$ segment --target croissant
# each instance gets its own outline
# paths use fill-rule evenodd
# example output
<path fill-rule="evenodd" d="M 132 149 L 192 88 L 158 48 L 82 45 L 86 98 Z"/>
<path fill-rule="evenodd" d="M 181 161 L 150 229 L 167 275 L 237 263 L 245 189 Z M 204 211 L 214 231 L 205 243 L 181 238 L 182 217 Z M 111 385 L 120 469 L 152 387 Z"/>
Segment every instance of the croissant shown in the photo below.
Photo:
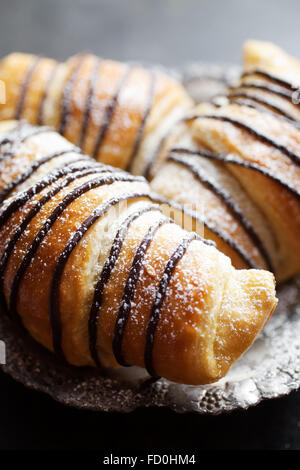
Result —
<path fill-rule="evenodd" d="M 152 189 L 182 205 L 191 205 L 203 201 L 207 222 L 215 227 L 215 234 L 207 233 L 208 238 L 214 238 L 219 249 L 230 256 L 236 267 L 267 268 L 274 272 L 280 282 L 300 272 L 300 120 L 300 109 L 292 95 L 300 84 L 300 62 L 290 57 L 272 44 L 250 41 L 244 46 L 245 70 L 238 82 L 229 89 L 226 97 L 216 98 L 212 103 L 199 105 L 190 117 L 189 127 L 193 145 L 188 147 L 183 145 L 172 150 L 152 181 Z"/>
<path fill-rule="evenodd" d="M 225 375 L 230 366 L 251 344 L 272 313 L 276 305 L 273 274 L 262 270 L 235 270 L 228 258 L 216 249 L 211 242 L 205 242 L 195 233 L 185 231 L 163 214 L 145 179 L 97 162 L 81 153 L 75 146 L 49 128 L 32 126 L 25 122 L 5 121 L 0 123 L 0 280 L 2 305 L 10 316 L 21 322 L 35 339 L 71 364 L 97 366 L 101 372 L 110 367 L 134 365 L 144 367 L 155 378 L 161 376 L 180 383 L 199 384 L 212 382 Z"/>
<path fill-rule="evenodd" d="M 130 171 L 134 174 L 143 174 L 148 172 L 153 161 L 157 159 L 167 142 L 173 141 L 181 135 L 184 126 L 180 124 L 192 102 L 181 84 L 176 80 L 156 70 L 148 70 L 114 61 L 101 59 L 91 54 L 85 53 L 74 56 L 63 63 L 44 57 L 19 53 L 13 53 L 4 58 L 0 65 L 0 78 L 6 85 L 6 104 L 0 108 L 0 120 L 9 119 L 25 119 L 32 124 L 52 126 L 69 140 L 99 161 Z"/>
<path fill-rule="evenodd" d="M 177 81 L 160 73 L 99 59 L 89 54 L 80 54 L 61 64 L 46 58 L 23 54 L 12 54 L 3 59 L 0 68 L 0 79 L 6 83 L 7 103 L 0 108 L 0 119 L 25 118 L 31 123 L 52 125 L 62 134 L 98 160 L 146 176 L 151 182 L 152 189 L 163 197 L 172 200 L 173 207 L 183 206 L 185 212 L 204 233 L 205 237 L 214 241 L 218 249 L 230 257 L 235 268 L 260 268 L 272 270 L 280 282 L 300 272 L 299 227 L 299 131 L 298 127 L 299 109 L 292 101 L 291 82 L 296 83 L 300 64 L 272 45 L 250 41 L 245 47 L 245 72 L 236 86 L 229 89 L 223 101 L 192 108 L 191 100 Z"/>

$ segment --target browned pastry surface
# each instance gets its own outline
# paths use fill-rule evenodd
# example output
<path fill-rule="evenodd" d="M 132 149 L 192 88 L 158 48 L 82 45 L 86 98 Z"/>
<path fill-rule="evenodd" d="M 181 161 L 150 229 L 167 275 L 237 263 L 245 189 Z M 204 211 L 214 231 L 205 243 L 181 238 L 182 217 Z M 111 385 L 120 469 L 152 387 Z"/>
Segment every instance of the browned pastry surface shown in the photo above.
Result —
<path fill-rule="evenodd" d="M 64 136 L 100 161 L 147 176 L 154 191 L 184 207 L 185 213 L 193 211 L 193 223 L 200 222 L 200 230 L 204 229 L 204 236 L 213 240 L 219 249 L 229 256 L 236 268 L 260 268 L 272 270 L 280 282 L 298 273 L 300 269 L 299 230 L 299 184 L 300 136 L 299 105 L 293 102 L 294 91 L 299 84 L 299 62 L 271 44 L 249 41 L 245 47 L 245 70 L 240 79 L 228 89 L 226 96 L 216 98 L 213 102 L 191 109 L 192 104 L 180 83 L 161 73 L 98 58 L 90 54 L 79 54 L 61 63 L 42 57 L 18 53 L 12 54 L 3 59 L 0 66 L 0 79 L 5 82 L 7 90 L 7 104 L 0 108 L 0 118 L 27 118 L 29 122 L 54 126 Z"/>
<path fill-rule="evenodd" d="M 275 308 L 274 281 L 272 274 L 261 270 L 235 270 L 227 257 L 193 233 L 186 232 L 163 215 L 144 179 L 95 162 L 82 154 L 69 142 L 48 128 L 34 127 L 22 122 L 8 121 L 0 124 L 0 198 L 3 202 L 0 213 L 0 274 L 2 301 L 11 317 L 21 321 L 35 339 L 74 365 L 96 365 L 100 368 L 131 364 L 145 367 L 153 377 L 160 375 L 178 382 L 196 384 L 212 382 L 223 376 L 231 365 L 251 344 Z"/>
<path fill-rule="evenodd" d="M 14 53 L 3 59 L 0 66 L 0 79 L 6 84 L 6 105 L 0 108 L 0 119 L 25 119 L 34 124 L 52 126 L 73 143 L 79 146 L 98 161 L 131 171 L 137 175 L 145 172 L 152 159 L 156 159 L 165 134 L 172 133 L 174 124 L 181 120 L 186 111 L 191 105 L 191 101 L 181 84 L 174 79 L 162 73 L 99 58 L 91 54 L 79 54 L 62 63 L 43 57 L 19 53 Z M 180 126 L 174 131 L 175 135 L 181 130 Z"/>
<path fill-rule="evenodd" d="M 204 235 L 215 240 L 218 248 L 230 256 L 236 267 L 260 267 L 272 270 L 280 282 L 300 272 L 300 169 L 300 123 L 299 104 L 293 103 L 292 96 L 299 82 L 300 62 L 292 58 L 272 44 L 249 41 L 245 47 L 245 70 L 239 82 L 230 88 L 225 98 L 217 97 L 212 104 L 199 104 L 190 120 L 190 133 L 193 138 L 193 146 L 180 145 L 178 149 L 173 149 L 151 183 L 153 189 L 166 197 L 186 206 L 196 205 L 199 213 L 207 224 L 214 227 L 214 235 L 207 230 Z"/>

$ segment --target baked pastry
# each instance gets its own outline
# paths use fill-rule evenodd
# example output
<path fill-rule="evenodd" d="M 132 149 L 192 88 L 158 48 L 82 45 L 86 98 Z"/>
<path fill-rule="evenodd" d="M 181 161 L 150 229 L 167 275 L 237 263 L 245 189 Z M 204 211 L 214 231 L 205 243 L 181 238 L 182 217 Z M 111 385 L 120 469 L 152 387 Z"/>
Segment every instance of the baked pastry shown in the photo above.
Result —
<path fill-rule="evenodd" d="M 192 103 L 179 83 L 164 75 L 110 61 L 103 61 L 89 54 L 80 54 L 61 64 L 50 59 L 24 54 L 12 54 L 3 59 L 0 66 L 0 80 L 5 81 L 7 92 L 7 104 L 0 108 L 0 118 L 24 117 L 32 123 L 52 125 L 70 140 L 98 159 L 111 165 L 129 169 L 134 174 L 142 174 L 150 179 L 153 190 L 177 204 L 184 206 L 185 213 L 207 238 L 212 239 L 220 250 L 230 257 L 236 268 L 260 268 L 272 270 L 281 282 L 300 271 L 299 229 L 299 154 L 300 132 L 298 128 L 299 106 L 292 103 L 292 94 L 299 72 L 300 64 L 271 44 L 249 41 L 245 48 L 245 72 L 238 83 L 228 91 L 228 95 L 212 104 L 206 104 L 189 111 Z M 169 153 L 174 145 L 178 149 Z"/>
<path fill-rule="evenodd" d="M 163 214 L 145 179 L 99 163 L 84 155 L 56 132 L 46 127 L 35 127 L 23 122 L 7 121 L 0 123 L 0 198 L 2 202 L 0 214 L 0 275 L 2 302 L 10 316 L 19 320 L 36 340 L 75 366 L 94 365 L 100 368 L 134 365 L 145 367 L 153 377 L 162 376 L 174 381 L 190 384 L 201 384 L 214 381 L 225 375 L 230 366 L 251 344 L 272 313 L 276 305 L 273 274 L 262 270 L 235 270 L 229 259 L 208 242 L 204 242 L 194 233 L 185 231 Z"/>
<path fill-rule="evenodd" d="M 209 238 L 214 238 L 219 249 L 229 255 L 236 267 L 258 267 L 272 270 L 280 282 L 300 272 L 300 154 L 299 105 L 292 102 L 292 93 L 300 83 L 300 63 L 269 43 L 250 41 L 245 45 L 245 71 L 237 84 L 230 88 L 226 97 L 216 99 L 212 104 L 200 104 L 189 120 L 193 146 L 173 149 L 151 184 L 154 190 L 180 204 L 189 206 L 202 202 L 204 206 L 204 217 L 215 229 L 215 234 L 205 233 Z"/>
<path fill-rule="evenodd" d="M 156 70 L 149 70 L 109 60 L 103 60 L 91 54 L 79 54 L 70 58 L 64 64 L 45 57 L 19 53 L 13 53 L 4 58 L 0 65 L 0 78 L 6 85 L 6 105 L 0 107 L 0 119 L 25 119 L 32 124 L 52 126 L 69 140 L 99 161 L 130 171 L 134 174 L 144 174 L 153 160 L 157 159 L 167 141 L 172 141 L 182 134 L 181 121 L 192 102 L 181 84 L 176 80 Z"/>

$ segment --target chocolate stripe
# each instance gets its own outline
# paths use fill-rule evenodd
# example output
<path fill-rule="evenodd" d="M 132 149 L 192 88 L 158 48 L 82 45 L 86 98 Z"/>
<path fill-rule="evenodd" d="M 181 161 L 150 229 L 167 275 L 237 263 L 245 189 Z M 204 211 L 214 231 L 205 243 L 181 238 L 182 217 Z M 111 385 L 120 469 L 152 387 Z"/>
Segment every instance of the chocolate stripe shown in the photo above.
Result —
<path fill-rule="evenodd" d="M 59 151 L 41 158 L 41 159 L 37 160 L 23 173 L 18 176 L 6 186 L 4 188 L 0 193 L 0 204 L 15 187 L 24 182 L 36 171 L 44 164 L 47 163 L 55 158 L 62 156 L 75 150 L 71 149 Z"/>
<path fill-rule="evenodd" d="M 61 106 L 61 117 L 60 124 L 58 128 L 59 133 L 63 135 L 65 131 L 67 124 L 68 119 L 71 111 L 70 108 L 70 102 L 73 88 L 77 79 L 79 75 L 80 69 L 87 55 L 82 53 L 77 55 L 77 61 L 71 74 L 65 85 L 62 97 Z"/>
<path fill-rule="evenodd" d="M 150 375 L 156 378 L 159 378 L 154 370 L 153 361 L 153 349 L 156 329 L 160 318 L 161 312 L 171 278 L 178 264 L 186 252 L 188 247 L 192 241 L 197 239 L 197 235 L 193 233 L 186 236 L 173 253 L 166 266 L 158 287 L 152 307 L 147 327 L 146 336 L 145 352 L 144 357 L 145 367 Z"/>
<path fill-rule="evenodd" d="M 121 92 L 123 87 L 127 80 L 131 71 L 130 67 L 126 67 L 125 71 L 122 76 L 120 80 L 115 93 L 112 97 L 110 102 L 106 109 L 106 111 L 103 124 L 98 135 L 98 136 L 93 153 L 93 156 L 96 160 L 102 144 L 112 120 L 113 114 Z"/>
<path fill-rule="evenodd" d="M 241 83 L 239 87 L 242 88 L 246 88 L 255 89 L 268 92 L 279 96 L 287 100 L 291 103 L 292 98 L 292 94 L 291 92 L 281 88 L 271 85 L 267 85 L 251 83 L 245 82 L 246 83 Z M 228 89 L 234 89 L 232 87 Z"/>
<path fill-rule="evenodd" d="M 154 152 L 150 158 L 145 168 L 143 175 L 146 179 L 149 179 L 151 170 L 153 166 L 157 160 L 163 147 L 167 140 L 174 130 L 174 129 L 178 124 L 183 123 L 189 120 L 190 119 L 185 117 L 179 119 L 174 123 L 173 124 L 162 137 L 159 141 L 159 142 Z"/>
<path fill-rule="evenodd" d="M 83 120 L 80 138 L 79 141 L 79 145 L 82 149 L 85 142 L 86 134 L 88 129 L 92 107 L 92 104 L 99 75 L 102 60 L 98 58 L 95 58 L 95 64 L 90 83 L 90 85 L 85 105 L 84 110 L 85 110 Z"/>
<path fill-rule="evenodd" d="M 281 144 L 272 140 L 263 134 L 260 133 L 251 127 L 238 120 L 226 116 L 216 115 L 199 115 L 194 119 L 213 119 L 222 121 L 233 125 L 245 131 L 263 143 L 273 147 L 280 151 L 289 158 L 295 163 L 299 165 L 300 163 L 300 156 L 296 154 Z"/>
<path fill-rule="evenodd" d="M 140 146 L 142 142 L 144 130 L 146 125 L 146 122 L 152 107 L 154 100 L 154 96 L 155 96 L 154 92 L 155 88 L 156 76 L 153 72 L 148 72 L 151 74 L 150 78 L 149 95 L 144 113 L 138 130 L 136 140 L 125 171 L 130 171 L 135 158 L 138 153 Z"/>
<path fill-rule="evenodd" d="M 118 363 L 123 366 L 130 366 L 126 362 L 123 355 L 122 348 L 123 337 L 125 332 L 126 325 L 131 311 L 132 303 L 143 266 L 144 259 L 147 251 L 157 231 L 163 225 L 174 221 L 165 218 L 159 220 L 149 228 L 145 236 L 139 246 L 133 259 L 129 274 L 125 286 L 124 291 L 115 325 L 112 346 L 114 355 Z"/>
<path fill-rule="evenodd" d="M 264 106 L 268 107 L 269 108 L 273 111 L 274 111 L 273 116 L 276 112 L 280 114 L 289 120 L 292 125 L 296 125 L 296 119 L 288 113 L 286 112 L 281 108 L 277 106 L 272 104 L 266 100 L 264 100 L 248 93 L 231 93 L 227 96 L 230 100 L 234 99 L 237 103 L 236 98 L 245 98 L 245 99 L 262 105 L 262 107 L 255 107 L 255 109 L 262 111 Z M 245 103 L 246 107 L 247 106 L 246 102 L 241 102 L 242 106 Z"/>
<path fill-rule="evenodd" d="M 182 212 L 182 214 L 186 214 L 199 224 L 201 224 L 213 233 L 224 242 L 230 246 L 234 251 L 236 251 L 241 258 L 249 268 L 258 268 L 258 266 L 251 260 L 246 252 L 232 239 L 228 237 L 228 235 L 210 222 L 209 221 L 200 219 L 197 215 L 194 210 L 189 210 L 182 205 L 171 200 L 166 199 L 160 196 L 153 197 L 153 201 L 162 204 L 167 204 L 171 207 L 178 211 Z M 215 246 L 215 242 L 211 240 L 206 239 L 199 236 L 199 238 L 204 244 Z"/>
<path fill-rule="evenodd" d="M 251 223 L 246 217 L 245 215 L 228 193 L 205 176 L 201 169 L 195 166 L 192 162 L 188 161 L 183 156 L 170 154 L 168 160 L 182 165 L 188 169 L 202 184 L 216 195 L 224 204 L 234 217 L 238 221 L 261 254 L 269 269 L 272 270 L 272 264 L 266 248 Z"/>
<path fill-rule="evenodd" d="M 287 183 L 283 181 L 273 174 L 268 170 L 255 163 L 236 158 L 236 157 L 233 158 L 228 155 L 224 155 L 216 154 L 208 152 L 200 151 L 196 151 L 184 148 L 173 148 L 171 152 L 180 153 L 187 153 L 199 155 L 203 157 L 213 159 L 221 162 L 235 165 L 258 172 L 267 177 L 271 179 L 282 186 L 286 189 L 293 193 L 297 198 L 300 198 L 300 191 L 299 191 Z"/>
<path fill-rule="evenodd" d="M 4 251 L 0 260 L 0 304 L 3 310 L 8 314 L 3 289 L 4 273 L 10 256 L 18 240 L 26 228 L 30 221 L 46 203 L 52 197 L 69 183 L 82 176 L 86 176 L 86 171 L 82 174 L 84 170 L 88 170 L 92 168 L 91 165 L 82 166 L 80 167 L 72 167 L 62 168 L 51 175 L 46 179 L 42 180 L 38 184 L 33 186 L 28 190 L 20 195 L 20 197 L 12 201 L 1 215 L 0 222 L 0 230 L 12 214 L 21 207 L 34 195 L 36 195 L 48 186 L 57 181 L 62 177 L 72 173 L 77 173 L 75 176 L 67 178 L 60 186 L 54 188 L 46 195 L 38 201 L 33 208 L 18 227 L 12 238 L 7 242 Z"/>
<path fill-rule="evenodd" d="M 23 192 L 18 194 L 16 198 L 11 201 L 4 209 L 0 214 L 0 230 L 12 214 L 25 204 L 29 200 L 34 196 L 40 193 L 44 189 L 52 184 L 67 174 L 72 173 L 81 169 L 87 169 L 87 167 L 93 167 L 96 165 L 92 161 L 88 161 L 87 165 L 83 166 L 81 161 L 85 161 L 88 159 L 83 159 L 81 160 L 77 160 L 74 162 L 68 162 L 68 164 L 75 163 L 81 163 L 81 167 L 73 166 L 75 167 L 64 166 L 57 169 L 53 172 L 46 175 L 46 177 L 35 184 Z"/>
<path fill-rule="evenodd" d="M 20 119 L 23 109 L 26 96 L 30 83 L 31 80 L 42 58 L 41 56 L 36 56 L 33 61 L 28 70 L 25 76 L 25 78 L 22 85 L 19 100 L 16 109 L 15 115 L 15 119 L 18 120 Z"/>
<path fill-rule="evenodd" d="M 138 180 L 130 175 L 116 174 L 114 175 L 101 177 L 93 180 L 89 180 L 66 195 L 64 199 L 59 204 L 50 215 L 46 221 L 38 232 L 19 266 L 13 279 L 10 291 L 9 309 L 13 317 L 17 316 L 16 308 L 19 285 L 38 248 L 48 233 L 55 222 L 67 207 L 78 198 L 92 189 L 105 185 L 113 184 L 118 181 L 131 182 Z"/>
<path fill-rule="evenodd" d="M 276 76 L 261 70 L 257 69 L 251 71 L 245 72 L 241 75 L 242 78 L 250 76 L 257 75 L 261 76 L 282 86 L 291 90 L 295 89 L 291 83 Z"/>
<path fill-rule="evenodd" d="M 116 235 L 111 247 L 110 252 L 105 262 L 99 279 L 95 287 L 93 300 L 90 312 L 89 321 L 89 344 L 91 356 L 99 369 L 103 369 L 98 353 L 97 346 L 97 331 L 98 325 L 104 290 L 105 287 L 109 280 L 113 270 L 118 260 L 125 238 L 127 235 L 130 225 L 139 217 L 143 214 L 152 210 L 160 210 L 158 207 L 152 204 L 148 204 L 147 206 L 132 213 L 123 221 Z"/>
<path fill-rule="evenodd" d="M 12 237 L 7 243 L 4 251 L 0 261 L 0 291 L 2 288 L 4 271 L 7 265 L 8 260 L 17 242 L 26 228 L 30 222 L 38 213 L 45 205 L 48 201 L 71 183 L 76 180 L 80 178 L 84 177 L 88 175 L 97 173 L 97 169 L 93 168 L 88 168 L 84 170 L 81 169 L 68 176 L 60 185 L 54 187 L 38 201 L 28 213 L 17 228 Z"/>
<path fill-rule="evenodd" d="M 108 200 L 103 203 L 89 216 L 87 218 L 70 238 L 60 256 L 55 267 L 52 278 L 50 292 L 50 316 L 53 340 L 53 346 L 55 351 L 60 357 L 64 357 L 61 340 L 62 339 L 61 318 L 59 305 L 60 301 L 60 295 L 59 297 L 61 278 L 66 264 L 71 254 L 88 230 L 110 209 L 115 205 L 125 200 L 134 199 L 132 198 L 141 197 L 134 194 L 130 194 L 126 193 Z"/>
<path fill-rule="evenodd" d="M 25 121 L 19 121 L 18 126 L 7 133 L 3 137 L 0 141 L 0 152 L 2 149 L 2 147 L 7 145 L 10 147 L 0 155 L 0 162 L 7 157 L 15 156 L 14 155 L 17 151 L 18 146 L 23 143 L 28 139 L 37 135 L 48 132 L 53 130 L 49 127 L 36 127 L 32 126 Z"/>
<path fill-rule="evenodd" d="M 40 102 L 38 111 L 37 120 L 37 124 L 42 126 L 43 122 L 43 118 L 44 104 L 48 96 L 49 91 L 52 84 L 55 76 L 59 67 L 62 64 L 58 63 L 55 63 L 47 81 L 44 88 Z"/>

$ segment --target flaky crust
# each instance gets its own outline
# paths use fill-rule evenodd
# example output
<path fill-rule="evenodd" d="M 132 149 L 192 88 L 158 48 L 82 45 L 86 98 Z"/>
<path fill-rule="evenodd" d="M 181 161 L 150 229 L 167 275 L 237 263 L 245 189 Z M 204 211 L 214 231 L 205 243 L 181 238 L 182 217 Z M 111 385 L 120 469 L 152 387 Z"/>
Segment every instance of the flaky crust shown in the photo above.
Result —
<path fill-rule="evenodd" d="M 212 382 L 223 376 L 235 360 L 250 346 L 276 306 L 273 275 L 265 271 L 234 269 L 228 258 L 193 234 L 186 232 L 163 215 L 150 193 L 149 187 L 145 180 L 94 162 L 81 154 L 68 142 L 53 131 L 12 122 L 0 123 L 1 158 L 0 163 L 0 198 L 4 199 L 0 213 L 0 264 L 2 292 L 9 314 L 21 320 L 32 336 L 49 349 L 54 350 L 72 364 L 112 367 L 128 364 L 146 367 L 153 376 L 161 375 L 177 382 L 196 384 Z M 95 297 L 103 280 L 102 296 Z M 93 306 L 97 315 L 93 317 Z"/>
<path fill-rule="evenodd" d="M 300 63 L 269 43 L 250 41 L 244 47 L 245 70 L 240 79 L 228 89 L 228 94 L 212 104 L 204 104 L 186 113 L 192 104 L 181 85 L 175 80 L 160 73 L 107 60 L 100 59 L 90 54 L 77 54 L 61 64 L 46 58 L 16 53 L 4 58 L 0 67 L 0 77 L 7 85 L 7 105 L 0 108 L 0 117 L 25 117 L 30 122 L 51 125 L 72 142 L 77 144 L 96 159 L 147 177 L 153 189 L 161 195 L 183 206 L 185 211 L 193 211 L 193 223 L 200 222 L 205 236 L 213 240 L 221 251 L 230 256 L 236 268 L 260 268 L 272 270 L 281 282 L 298 273 L 300 268 L 299 234 L 299 201 L 300 121 L 299 106 L 293 102 L 294 90 L 299 80 Z"/>
<path fill-rule="evenodd" d="M 158 71 L 153 71 L 109 60 L 103 60 L 91 54 L 79 54 L 62 63 L 43 57 L 19 53 L 13 53 L 3 59 L 0 66 L 0 78 L 6 85 L 6 106 L 0 107 L 0 119 L 26 119 L 33 124 L 44 124 L 52 126 L 73 143 L 80 146 L 83 150 L 101 162 L 125 169 L 129 169 L 136 174 L 143 174 L 151 160 L 157 157 L 156 152 L 164 133 L 168 133 L 183 116 L 192 103 L 180 83 Z"/>
<path fill-rule="evenodd" d="M 224 97 L 217 97 L 212 104 L 202 104 L 196 107 L 189 121 L 193 145 L 173 149 L 164 164 L 151 183 L 153 189 L 185 206 L 198 206 L 195 214 L 206 222 L 208 236 L 216 241 L 218 248 L 230 256 L 236 268 L 248 266 L 272 269 L 280 282 L 300 272 L 300 241 L 299 237 L 300 221 L 300 122 L 299 105 L 294 101 L 294 91 L 299 83 L 300 62 L 290 57 L 274 45 L 250 40 L 244 47 L 245 71 Z M 212 228 L 213 237 L 209 232 Z"/>

